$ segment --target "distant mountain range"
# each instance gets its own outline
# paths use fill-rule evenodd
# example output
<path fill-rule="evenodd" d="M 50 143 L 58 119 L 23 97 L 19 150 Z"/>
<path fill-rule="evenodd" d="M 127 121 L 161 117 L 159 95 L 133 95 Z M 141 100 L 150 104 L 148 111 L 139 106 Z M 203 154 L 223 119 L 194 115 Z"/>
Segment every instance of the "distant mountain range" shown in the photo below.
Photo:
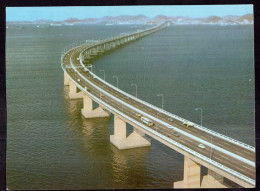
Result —
<path fill-rule="evenodd" d="M 170 17 L 162 15 L 157 16 L 152 18 L 147 17 L 143 15 L 139 15 L 133 16 L 127 15 L 115 16 L 117 17 L 108 16 L 100 18 L 87 18 L 83 19 L 71 18 L 61 21 L 41 20 L 31 21 L 7 22 L 7 24 L 48 24 L 54 26 L 64 25 L 85 24 L 100 24 L 109 25 L 132 24 L 157 24 L 166 21 L 172 21 L 175 25 L 202 24 L 227 25 L 235 25 L 254 24 L 253 14 L 247 14 L 242 16 L 234 16 L 230 15 L 222 17 L 214 16 L 203 18 L 178 17 Z"/>

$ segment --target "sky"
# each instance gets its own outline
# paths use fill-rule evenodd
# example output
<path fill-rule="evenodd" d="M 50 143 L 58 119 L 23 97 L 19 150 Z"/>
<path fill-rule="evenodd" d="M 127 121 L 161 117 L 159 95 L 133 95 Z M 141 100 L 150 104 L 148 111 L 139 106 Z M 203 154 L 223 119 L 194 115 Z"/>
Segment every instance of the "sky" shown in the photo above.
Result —
<path fill-rule="evenodd" d="M 202 18 L 210 16 L 218 16 L 222 17 L 227 15 L 231 15 L 240 16 L 247 14 L 253 14 L 253 5 L 188 5 L 180 5 L 176 6 L 172 5 L 159 6 L 156 5 L 152 6 L 89 6 L 57 7 L 6 7 L 6 21 L 32 21 L 44 19 L 46 20 L 61 21 L 70 18 L 76 18 L 80 19 L 87 18 L 100 18 L 106 16 L 133 15 L 137 15 L 142 14 L 148 17 L 154 17 L 161 14 L 167 16 L 182 16 L 194 18 Z"/>

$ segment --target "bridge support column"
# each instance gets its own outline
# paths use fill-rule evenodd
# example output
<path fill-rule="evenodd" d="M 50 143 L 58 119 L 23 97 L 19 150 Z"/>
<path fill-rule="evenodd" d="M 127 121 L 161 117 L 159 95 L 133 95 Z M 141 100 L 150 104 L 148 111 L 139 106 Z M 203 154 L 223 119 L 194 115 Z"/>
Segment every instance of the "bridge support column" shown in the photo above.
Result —
<path fill-rule="evenodd" d="M 200 188 L 200 175 L 201 177 L 200 170 L 200 164 L 197 163 L 188 158 L 189 157 L 184 156 L 184 176 L 183 181 L 174 182 L 173 188 Z"/>
<path fill-rule="evenodd" d="M 67 74 L 64 72 L 64 85 L 69 85 L 69 82 L 70 80 Z"/>
<path fill-rule="evenodd" d="M 83 109 L 81 109 L 81 111 L 82 115 L 86 118 L 96 118 L 105 117 L 109 117 L 109 114 L 106 112 L 100 107 L 97 108 L 93 110 L 93 102 L 84 92 L 83 94 Z"/>
<path fill-rule="evenodd" d="M 126 136 L 126 122 L 125 122 L 115 115 L 114 118 L 114 135 L 110 135 L 110 142 L 114 145 L 120 150 L 125 149 L 135 148 L 140 147 L 149 146 L 151 145 L 150 140 L 149 140 L 145 138 L 143 133 L 140 132 L 135 130 L 127 137 Z"/>
<path fill-rule="evenodd" d="M 208 175 L 203 176 L 201 187 L 202 188 L 227 188 L 227 187 L 224 183 L 223 185 L 224 179 L 224 177 L 209 169 L 208 170 Z"/>
<path fill-rule="evenodd" d="M 69 98 L 72 99 L 78 99 L 82 98 L 82 91 L 78 92 L 77 91 L 77 87 L 74 83 L 73 81 L 69 80 Z"/>

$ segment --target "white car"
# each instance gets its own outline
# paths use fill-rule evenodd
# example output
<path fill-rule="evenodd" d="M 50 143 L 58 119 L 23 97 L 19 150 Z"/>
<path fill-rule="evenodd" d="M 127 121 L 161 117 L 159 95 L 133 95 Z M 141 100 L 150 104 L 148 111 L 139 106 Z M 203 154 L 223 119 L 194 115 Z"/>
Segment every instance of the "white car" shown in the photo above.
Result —
<path fill-rule="evenodd" d="M 203 144 L 199 144 L 198 147 L 204 149 L 205 149 L 205 146 Z"/>

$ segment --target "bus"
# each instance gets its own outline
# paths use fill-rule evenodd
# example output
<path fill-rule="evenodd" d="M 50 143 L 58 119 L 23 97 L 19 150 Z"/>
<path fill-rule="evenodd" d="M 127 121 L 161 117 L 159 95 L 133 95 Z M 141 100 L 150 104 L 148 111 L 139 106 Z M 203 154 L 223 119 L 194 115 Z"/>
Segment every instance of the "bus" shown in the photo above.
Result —
<path fill-rule="evenodd" d="M 145 124 L 149 126 L 149 127 L 154 125 L 154 124 L 150 119 L 143 117 L 141 117 L 141 121 Z"/>

